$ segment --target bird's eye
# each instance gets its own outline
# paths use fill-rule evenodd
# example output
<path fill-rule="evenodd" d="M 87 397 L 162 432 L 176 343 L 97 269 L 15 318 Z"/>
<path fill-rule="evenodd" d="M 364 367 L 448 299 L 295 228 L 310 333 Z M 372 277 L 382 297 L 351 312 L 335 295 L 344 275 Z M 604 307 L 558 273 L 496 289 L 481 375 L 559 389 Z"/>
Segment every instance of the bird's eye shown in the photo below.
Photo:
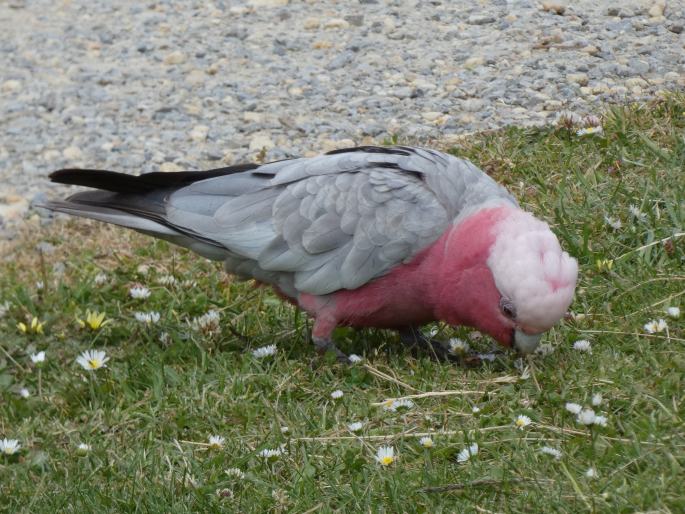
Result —
<path fill-rule="evenodd" d="M 516 318 L 516 311 L 515 307 L 512 302 L 508 298 L 502 297 L 500 301 L 500 310 L 504 315 L 512 320 Z"/>

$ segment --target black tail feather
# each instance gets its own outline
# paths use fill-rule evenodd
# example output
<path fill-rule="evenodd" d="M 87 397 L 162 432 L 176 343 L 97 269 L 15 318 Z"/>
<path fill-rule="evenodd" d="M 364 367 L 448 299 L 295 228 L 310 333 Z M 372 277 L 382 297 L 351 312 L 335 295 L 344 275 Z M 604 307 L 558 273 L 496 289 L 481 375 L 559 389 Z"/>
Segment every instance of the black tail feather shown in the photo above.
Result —
<path fill-rule="evenodd" d="M 259 166 L 256 164 L 243 164 L 204 171 L 158 172 L 147 173 L 138 176 L 104 170 L 82 169 L 64 169 L 56 171 L 50 174 L 51 182 L 73 185 L 79 185 L 118 193 L 133 194 L 144 194 L 162 188 L 167 189 L 173 189 L 185 186 L 194 182 L 220 176 L 252 170 Z"/>

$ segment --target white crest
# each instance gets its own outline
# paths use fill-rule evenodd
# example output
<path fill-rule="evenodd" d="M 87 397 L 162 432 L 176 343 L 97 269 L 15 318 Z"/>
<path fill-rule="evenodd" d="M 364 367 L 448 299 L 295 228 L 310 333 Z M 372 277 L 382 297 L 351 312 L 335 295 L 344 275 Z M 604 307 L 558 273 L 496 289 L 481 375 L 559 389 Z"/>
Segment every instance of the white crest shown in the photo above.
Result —
<path fill-rule="evenodd" d="M 550 328 L 563 317 L 573 298 L 578 272 L 577 261 L 561 249 L 559 242 L 546 223 L 523 211 L 511 210 L 507 217 L 498 222 L 494 229 L 495 241 L 492 247 L 487 263 L 492 273 L 497 287 L 501 294 L 511 300 L 516 309 L 518 322 L 523 326 L 538 329 L 544 331 Z"/>

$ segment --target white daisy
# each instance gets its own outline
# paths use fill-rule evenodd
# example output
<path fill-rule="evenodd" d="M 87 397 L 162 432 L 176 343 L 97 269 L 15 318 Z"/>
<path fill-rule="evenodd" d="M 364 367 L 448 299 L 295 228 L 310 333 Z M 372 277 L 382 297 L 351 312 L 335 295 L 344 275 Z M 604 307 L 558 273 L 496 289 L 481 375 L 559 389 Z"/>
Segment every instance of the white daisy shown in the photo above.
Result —
<path fill-rule="evenodd" d="M 458 463 L 464 463 L 468 461 L 472 457 L 476 456 L 479 451 L 479 447 L 477 443 L 473 443 L 468 447 L 459 452 L 456 458 Z"/>
<path fill-rule="evenodd" d="M 602 427 L 606 427 L 608 422 L 608 418 L 602 415 L 596 415 L 594 420 L 594 424 Z"/>
<path fill-rule="evenodd" d="M 523 429 L 531 423 L 531 418 L 525 415 L 518 415 L 514 422 L 515 427 L 519 429 Z"/>
<path fill-rule="evenodd" d="M 591 402 L 593 406 L 598 406 L 602 404 L 603 398 L 601 394 L 599 393 L 595 393 L 592 397 Z"/>
<path fill-rule="evenodd" d="M 108 280 L 108 278 L 106 274 L 102 273 L 98 273 L 94 278 L 94 281 L 95 285 L 100 286 L 104 285 Z"/>
<path fill-rule="evenodd" d="M 2 439 L 0 442 L 0 453 L 7 455 L 12 455 L 16 453 L 20 450 L 21 446 L 18 440 L 14 439 Z"/>
<path fill-rule="evenodd" d="M 394 448 L 390 446 L 381 446 L 378 450 L 375 458 L 377 462 L 383 466 L 388 466 L 395 461 Z"/>
<path fill-rule="evenodd" d="M 629 211 L 631 215 L 637 219 L 638 221 L 645 222 L 647 219 L 647 215 L 641 211 L 638 207 L 633 204 L 632 203 L 629 207 Z"/>
<path fill-rule="evenodd" d="M 540 344 L 539 344 L 534 353 L 541 356 L 546 356 L 551 354 L 554 352 L 555 348 L 551 343 L 542 343 Z"/>
<path fill-rule="evenodd" d="M 400 399 L 398 400 L 389 400 L 384 402 L 383 407 L 385 410 L 389 410 L 393 412 L 408 410 L 414 407 L 414 403 L 408 399 Z"/>
<path fill-rule="evenodd" d="M 667 322 L 663 319 L 659 319 L 657 320 L 652 320 L 645 324 L 643 328 L 647 333 L 651 334 L 658 333 L 662 332 L 668 328 Z"/>
<path fill-rule="evenodd" d="M 40 291 L 42 291 L 44 288 L 44 282 L 42 281 L 37 281 L 35 284 L 36 289 Z"/>
<path fill-rule="evenodd" d="M 195 330 L 208 334 L 213 334 L 218 332 L 220 328 L 220 314 L 214 310 L 210 310 L 201 316 L 194 318 L 191 322 L 191 327 Z"/>
<path fill-rule="evenodd" d="M 547 446 L 542 446 L 539 451 L 544 454 L 550 455 L 556 459 L 560 459 L 562 455 L 561 451 L 555 448 Z"/>
<path fill-rule="evenodd" d="M 582 406 L 580 404 L 569 402 L 568 401 L 565 405 L 565 409 L 573 414 L 578 414 L 582 411 Z"/>
<path fill-rule="evenodd" d="M 277 351 L 277 348 L 275 344 L 271 344 L 273 345 L 269 345 L 262 347 L 258 348 L 252 351 L 252 356 L 258 359 L 261 359 L 266 357 L 275 355 Z"/>
<path fill-rule="evenodd" d="M 472 409 L 471 408 L 473 414 L 476 414 L 480 412 L 481 411 L 480 407 L 476 406 L 473 406 Z"/>
<path fill-rule="evenodd" d="M 100 350 L 86 350 L 75 360 L 84 369 L 90 371 L 94 371 L 107 366 L 106 363 L 109 359 L 104 351 Z"/>
<path fill-rule="evenodd" d="M 21 388 L 18 393 L 22 398 L 26 398 L 30 397 L 30 393 L 28 389 L 26 388 Z"/>
<path fill-rule="evenodd" d="M 145 275 L 149 272 L 150 266 L 146 264 L 141 264 L 137 266 L 137 270 L 136 270 L 138 274 Z"/>
<path fill-rule="evenodd" d="M 280 428 L 280 432 L 285 435 L 286 434 L 288 434 L 290 430 L 288 426 L 281 426 Z"/>
<path fill-rule="evenodd" d="M 594 424 L 596 420 L 596 416 L 595 412 L 591 409 L 583 409 L 577 416 L 576 421 L 581 424 L 586 425 L 590 425 Z"/>
<path fill-rule="evenodd" d="M 277 459 L 283 454 L 283 450 L 280 448 L 276 448 L 278 449 L 264 449 L 259 452 L 258 455 L 259 456 L 267 460 L 273 460 Z"/>
<path fill-rule="evenodd" d="M 457 338 L 453 338 L 448 341 L 449 348 L 449 352 L 455 355 L 464 355 L 470 350 L 470 345 L 466 342 L 461 339 Z"/>
<path fill-rule="evenodd" d="M 209 443 L 209 449 L 215 450 L 219 450 L 223 448 L 225 442 L 225 438 L 221 436 L 217 435 L 210 435 L 208 439 Z"/>
<path fill-rule="evenodd" d="M 133 286 L 129 291 L 129 295 L 134 299 L 147 299 L 151 295 L 151 291 L 147 287 L 141 286 Z"/>
<path fill-rule="evenodd" d="M 159 312 L 152 311 L 150 312 L 134 312 L 134 316 L 136 320 L 147 325 L 157 324 L 160 320 L 160 316 Z"/>
<path fill-rule="evenodd" d="M 581 136 L 599 134 L 603 133 L 603 128 L 600 126 L 596 126 L 592 127 L 588 127 L 579 129 L 576 133 L 577 136 Z"/>
<path fill-rule="evenodd" d="M 347 427 L 349 431 L 354 432 L 358 432 L 362 430 L 365 423 L 361 422 L 354 422 L 349 424 L 348 425 Z"/>
<path fill-rule="evenodd" d="M 349 362 L 355 364 L 360 362 L 364 359 L 360 356 L 355 354 L 350 354 L 348 357 Z"/>
<path fill-rule="evenodd" d="M 34 364 L 39 365 L 45 362 L 45 351 L 41 351 L 34 354 L 30 355 L 31 360 Z"/>
<path fill-rule="evenodd" d="M 157 278 L 157 283 L 163 286 L 167 286 L 167 287 L 175 285 L 177 283 L 177 279 L 172 275 L 163 275 Z"/>
<path fill-rule="evenodd" d="M 434 441 L 429 437 L 421 437 L 419 440 L 419 444 L 423 447 L 428 449 L 433 447 L 434 445 Z"/>
<path fill-rule="evenodd" d="M 77 446 L 76 450 L 78 454 L 84 455 L 90 452 L 92 448 L 91 445 L 84 443 L 79 443 Z"/>
<path fill-rule="evenodd" d="M 573 349 L 577 351 L 582 352 L 592 353 L 591 342 L 587 340 L 577 340 L 579 341 L 575 341 L 573 345 Z"/>
<path fill-rule="evenodd" d="M 596 471 L 593 467 L 591 467 L 583 474 L 588 478 L 597 478 L 598 476 L 597 472 Z"/>
<path fill-rule="evenodd" d="M 667 313 L 669 317 L 676 319 L 680 317 L 680 311 L 679 307 L 669 307 L 666 309 L 666 313 Z"/>
<path fill-rule="evenodd" d="M 613 218 L 609 216 L 605 215 L 604 219 L 607 225 L 609 225 L 612 229 L 617 230 L 621 229 L 622 227 L 622 222 L 617 218 Z"/>
<path fill-rule="evenodd" d="M 234 467 L 232 468 L 228 468 L 224 470 L 224 473 L 228 476 L 234 478 L 240 479 L 244 479 L 245 475 L 243 471 L 238 468 Z"/>
<path fill-rule="evenodd" d="M 336 390 L 330 393 L 331 398 L 335 400 L 342 398 L 344 394 L 342 390 Z"/>

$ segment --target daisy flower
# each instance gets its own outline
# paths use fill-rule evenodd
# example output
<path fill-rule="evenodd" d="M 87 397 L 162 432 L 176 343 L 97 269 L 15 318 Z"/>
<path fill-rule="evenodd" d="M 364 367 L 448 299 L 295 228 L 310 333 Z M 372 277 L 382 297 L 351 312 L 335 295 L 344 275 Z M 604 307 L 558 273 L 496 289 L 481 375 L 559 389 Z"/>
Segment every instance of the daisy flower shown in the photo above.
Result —
<path fill-rule="evenodd" d="M 349 431 L 354 432 L 358 432 L 362 430 L 365 423 L 361 422 L 352 422 L 354 423 L 350 423 L 347 427 Z"/>
<path fill-rule="evenodd" d="M 331 393 L 330 395 L 332 399 L 337 400 L 343 397 L 344 394 L 342 390 L 336 390 L 332 392 Z"/>
<path fill-rule="evenodd" d="M 647 215 L 641 211 L 638 207 L 633 204 L 632 203 L 629 207 L 629 211 L 631 215 L 639 221 L 644 222 L 647 220 Z"/>
<path fill-rule="evenodd" d="M 383 406 L 385 410 L 389 410 L 393 412 L 408 410 L 414 407 L 414 403 L 408 399 L 400 399 L 398 400 L 389 400 L 385 402 Z"/>
<path fill-rule="evenodd" d="M 680 317 L 680 311 L 679 307 L 668 307 L 666 310 L 667 315 L 672 318 L 676 319 Z"/>
<path fill-rule="evenodd" d="M 561 451 L 555 448 L 547 446 L 542 446 L 539 451 L 544 454 L 550 455 L 556 459 L 560 459 L 562 455 Z"/>
<path fill-rule="evenodd" d="M 580 404 L 569 402 L 568 401 L 565 405 L 565 409 L 573 414 L 578 414 L 582 411 L 582 407 Z"/>
<path fill-rule="evenodd" d="M 613 218 L 609 216 L 605 215 L 604 219 L 607 225 L 609 225 L 612 229 L 617 230 L 621 229 L 622 227 L 622 222 L 617 218 Z"/>
<path fill-rule="evenodd" d="M 518 415 L 514 422 L 515 427 L 519 429 L 523 429 L 531 423 L 531 418 L 525 415 Z"/>
<path fill-rule="evenodd" d="M 375 458 L 377 462 L 383 466 L 388 466 L 395 461 L 394 448 L 390 446 L 381 446 L 378 450 Z"/>
<path fill-rule="evenodd" d="M 21 446 L 18 440 L 14 439 L 2 439 L 0 442 L 0 453 L 7 455 L 12 455 L 16 453 L 20 450 Z"/>
<path fill-rule="evenodd" d="M 26 398 L 30 397 L 30 393 L 28 389 L 26 388 L 21 388 L 18 393 L 22 398 Z"/>
<path fill-rule="evenodd" d="M 157 324 L 160 319 L 160 314 L 154 310 L 150 312 L 135 312 L 134 315 L 135 319 L 140 322 L 148 325 Z"/>
<path fill-rule="evenodd" d="M 578 340 L 573 343 L 573 349 L 580 352 L 592 353 L 592 350 L 590 341 L 586 340 Z"/>
<path fill-rule="evenodd" d="M 480 412 L 481 410 L 481 408 L 477 406 L 473 406 L 472 409 L 471 408 L 473 414 L 476 414 Z"/>
<path fill-rule="evenodd" d="M 598 406 L 602 403 L 603 399 L 602 395 L 599 393 L 597 393 L 592 396 L 591 402 L 593 406 Z"/>
<path fill-rule="evenodd" d="M 275 449 L 264 449 L 259 452 L 258 456 L 267 460 L 275 460 L 279 458 L 283 454 L 283 450 L 280 448 Z"/>
<path fill-rule="evenodd" d="M 588 478 L 597 478 L 598 476 L 597 472 L 596 471 L 593 467 L 591 467 L 583 474 Z"/>
<path fill-rule="evenodd" d="M 594 135 L 603 133 L 603 128 L 600 126 L 594 126 L 592 127 L 587 127 L 579 129 L 576 133 L 577 136 Z"/>
<path fill-rule="evenodd" d="M 465 355 L 469 351 L 470 347 L 468 343 L 458 338 L 453 338 L 448 341 L 449 348 L 449 352 L 455 355 Z"/>
<path fill-rule="evenodd" d="M 663 319 L 659 319 L 657 320 L 652 320 L 645 324 L 643 327 L 646 332 L 650 334 L 658 333 L 662 332 L 668 328 L 667 322 Z"/>
<path fill-rule="evenodd" d="M 78 454 L 83 455 L 84 455 L 90 452 L 92 448 L 91 445 L 84 443 L 79 443 L 77 446 L 76 450 Z"/>
<path fill-rule="evenodd" d="M 45 361 L 45 351 L 41 351 L 34 354 L 30 355 L 31 361 L 37 366 L 38 366 L 42 365 Z"/>
<path fill-rule="evenodd" d="M 456 459 L 458 463 L 465 463 L 473 457 L 477 455 L 479 451 L 479 447 L 477 443 L 474 443 L 469 446 L 458 453 Z"/>
<path fill-rule="evenodd" d="M 209 443 L 209 449 L 215 450 L 219 450 L 223 448 L 225 442 L 225 438 L 221 436 L 217 435 L 210 435 L 208 439 Z"/>
<path fill-rule="evenodd" d="M 245 475 L 243 471 L 238 468 L 234 467 L 232 468 L 228 468 L 224 470 L 224 473 L 228 476 L 232 478 L 243 479 L 245 478 Z"/>
<path fill-rule="evenodd" d="M 355 364 L 360 362 L 364 359 L 360 356 L 355 354 L 350 354 L 348 358 L 349 362 Z"/>
<path fill-rule="evenodd" d="M 584 409 L 578 413 L 576 420 L 579 423 L 585 425 L 593 425 L 596 421 L 596 416 L 595 412 L 591 409 Z"/>
<path fill-rule="evenodd" d="M 608 421 L 607 417 L 600 415 L 596 415 L 594 420 L 594 424 L 602 427 L 606 427 L 608 422 Z"/>
<path fill-rule="evenodd" d="M 106 274 L 102 273 L 98 273 L 94 278 L 94 281 L 95 285 L 99 286 L 103 285 L 107 282 L 108 278 Z"/>
<path fill-rule="evenodd" d="M 107 366 L 106 363 L 109 359 L 104 351 L 98 350 L 86 350 L 75 360 L 83 369 L 90 371 L 94 371 Z"/>
<path fill-rule="evenodd" d="M 146 299 L 151 296 L 151 291 L 147 287 L 141 286 L 135 286 L 129 289 L 129 295 L 134 299 Z"/>
<path fill-rule="evenodd" d="M 269 345 L 262 347 L 258 348 L 252 351 L 252 356 L 258 359 L 261 359 L 266 357 L 275 355 L 277 351 L 277 348 L 275 344 L 271 344 L 273 345 Z"/>
<path fill-rule="evenodd" d="M 172 275 L 162 275 L 164 276 L 160 276 L 157 280 L 157 283 L 163 286 L 167 287 L 175 285 L 177 283 L 177 279 Z"/>
<path fill-rule="evenodd" d="M 288 426 L 281 426 L 280 428 L 280 432 L 283 434 L 288 434 L 290 430 Z"/>
<path fill-rule="evenodd" d="M 201 316 L 194 318 L 191 323 L 191 327 L 195 330 L 208 334 L 213 334 L 218 332 L 220 328 L 220 316 L 218 312 L 214 310 L 211 310 Z"/>
<path fill-rule="evenodd" d="M 43 281 L 37 281 L 35 284 L 35 286 L 38 291 L 42 291 L 43 290 L 45 286 Z"/>
<path fill-rule="evenodd" d="M 137 266 L 137 270 L 136 270 L 138 274 L 145 275 L 149 272 L 150 266 L 146 264 L 141 264 Z"/>
<path fill-rule="evenodd" d="M 434 445 L 434 441 L 429 437 L 421 437 L 419 440 L 419 444 L 423 447 L 428 449 L 433 447 Z"/>

